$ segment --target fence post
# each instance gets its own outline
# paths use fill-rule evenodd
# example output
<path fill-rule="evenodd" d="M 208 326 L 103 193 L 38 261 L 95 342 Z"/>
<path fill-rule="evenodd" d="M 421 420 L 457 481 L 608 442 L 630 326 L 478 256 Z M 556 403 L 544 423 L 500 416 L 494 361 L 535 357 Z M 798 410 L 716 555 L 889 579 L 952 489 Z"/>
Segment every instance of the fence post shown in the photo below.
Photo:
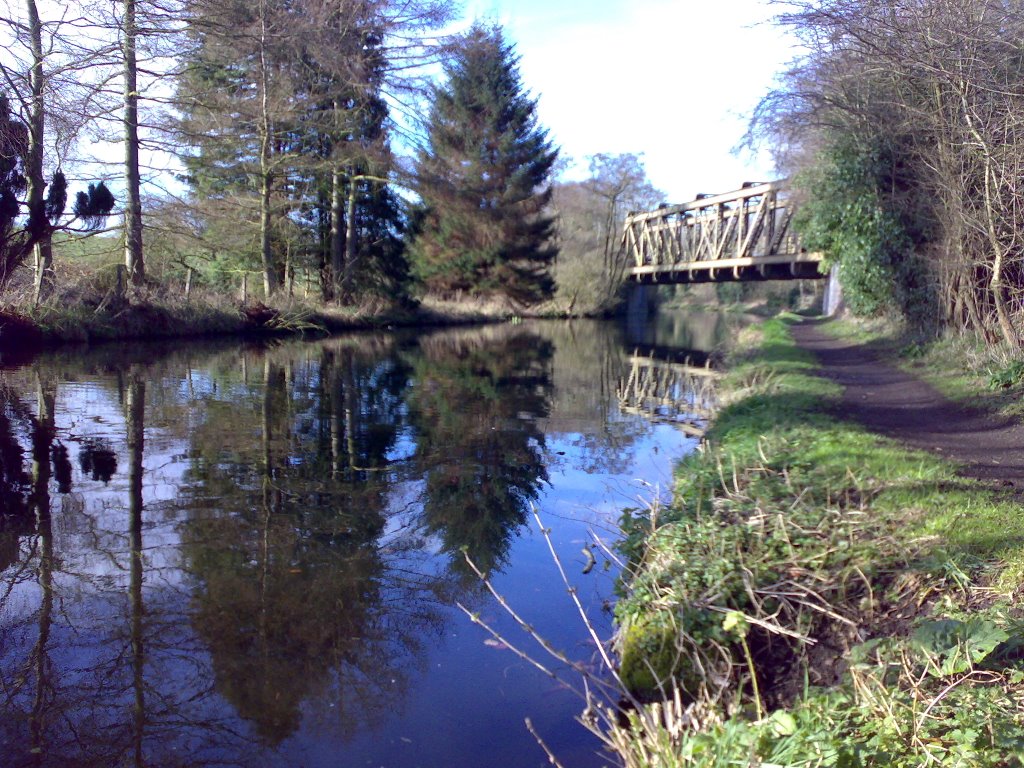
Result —
<path fill-rule="evenodd" d="M 248 295 L 247 286 L 247 282 L 248 274 L 244 272 L 242 276 L 241 293 L 241 300 L 244 304 L 247 300 Z"/>
<path fill-rule="evenodd" d="M 188 266 L 184 291 L 186 301 L 190 298 L 190 295 L 192 286 L 193 274 L 193 268 Z"/>

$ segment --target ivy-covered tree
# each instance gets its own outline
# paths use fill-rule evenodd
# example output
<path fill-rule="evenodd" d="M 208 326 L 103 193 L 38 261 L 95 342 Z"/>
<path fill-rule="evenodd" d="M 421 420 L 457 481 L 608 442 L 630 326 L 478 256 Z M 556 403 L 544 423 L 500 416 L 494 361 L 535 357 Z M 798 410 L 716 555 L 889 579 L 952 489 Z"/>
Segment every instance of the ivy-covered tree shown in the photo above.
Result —
<path fill-rule="evenodd" d="M 427 145 L 417 156 L 417 188 L 423 204 L 411 250 L 414 271 L 429 292 L 448 296 L 462 291 L 485 296 L 503 295 L 516 302 L 533 303 L 549 298 L 554 290 L 549 268 L 557 252 L 552 240 L 554 218 L 546 211 L 551 193 L 549 180 L 558 152 L 537 120 L 536 101 L 523 89 L 513 45 L 507 42 L 500 27 L 475 26 L 457 43 L 445 68 L 447 84 L 436 89 L 427 127 Z"/>
<path fill-rule="evenodd" d="M 28 140 L 27 128 L 11 112 L 9 99 L 4 94 L 0 94 L 0 249 L 2 253 L 0 260 L 0 283 L 4 282 L 7 276 L 18 263 L 19 254 L 13 249 L 11 241 L 20 211 L 19 201 L 24 193 L 27 185 L 22 169 L 22 159 L 27 152 Z"/>
<path fill-rule="evenodd" d="M 11 102 L 6 94 L 0 93 L 0 288 L 4 288 L 14 276 L 16 270 L 24 264 L 37 244 L 48 240 L 57 229 L 69 229 L 80 221 L 79 230 L 97 229 L 105 220 L 116 202 L 104 182 L 89 185 L 87 192 L 78 192 L 74 206 L 74 219 L 62 222 L 67 201 L 67 180 L 59 168 L 54 172 L 45 194 L 39 193 L 39 204 L 34 208 L 26 167 L 30 164 L 30 131 L 26 121 L 11 109 Z"/>
<path fill-rule="evenodd" d="M 864 316 L 888 315 L 901 317 L 920 326 L 932 321 L 935 308 L 928 284 L 927 266 L 917 254 L 925 242 L 927 228 L 901 191 L 909 187 L 906 170 L 899 161 L 905 151 L 899 135 L 859 137 L 850 133 L 823 136 L 822 145 L 794 179 L 794 186 L 803 199 L 794 222 L 808 250 L 824 252 L 828 265 L 838 264 L 845 301 L 853 313 Z"/>

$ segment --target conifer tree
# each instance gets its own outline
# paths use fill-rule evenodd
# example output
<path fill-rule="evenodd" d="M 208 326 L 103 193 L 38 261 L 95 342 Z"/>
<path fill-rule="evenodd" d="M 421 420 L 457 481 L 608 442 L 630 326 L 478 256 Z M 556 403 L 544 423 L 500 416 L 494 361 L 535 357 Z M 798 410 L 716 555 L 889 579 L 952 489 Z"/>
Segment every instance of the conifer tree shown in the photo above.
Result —
<path fill-rule="evenodd" d="M 417 186 L 423 205 L 411 251 L 415 272 L 430 292 L 447 295 L 462 291 L 485 296 L 503 295 L 517 302 L 534 303 L 550 297 L 554 285 L 548 269 L 557 252 L 551 241 L 553 218 L 545 211 L 551 195 L 549 177 L 558 154 L 536 117 L 536 101 L 524 90 L 518 68 L 519 58 L 499 27 L 475 26 L 460 40 L 445 68 L 448 84 L 436 89 L 427 129 L 427 145 L 417 158 Z"/>
<path fill-rule="evenodd" d="M 191 150 L 184 160 L 194 195 L 195 217 L 221 274 L 254 266 L 253 255 L 260 256 L 268 295 L 281 286 L 287 271 L 299 268 L 318 273 L 323 297 L 345 300 L 372 294 L 389 298 L 402 294 L 407 271 L 402 250 L 405 211 L 388 185 L 393 162 L 388 133 L 388 94 L 407 91 L 414 83 L 407 71 L 438 54 L 425 33 L 450 21 L 451 4 L 445 0 L 264 0 L 193 0 L 189 30 L 193 48 L 178 84 L 182 140 Z"/>

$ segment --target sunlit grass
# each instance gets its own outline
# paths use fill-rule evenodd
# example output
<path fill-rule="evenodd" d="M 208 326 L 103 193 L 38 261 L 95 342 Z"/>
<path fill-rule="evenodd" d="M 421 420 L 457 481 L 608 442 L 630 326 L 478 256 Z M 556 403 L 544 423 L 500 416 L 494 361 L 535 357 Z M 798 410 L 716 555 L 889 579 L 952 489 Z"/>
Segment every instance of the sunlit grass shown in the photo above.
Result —
<path fill-rule="evenodd" d="M 1024 627 L 1009 614 L 1024 568 L 1024 507 L 1010 489 L 992 488 L 958 476 L 955 465 L 934 455 L 907 448 L 839 417 L 839 387 L 815 375 L 813 359 L 793 344 L 786 327 L 797 319 L 787 318 L 766 323 L 748 338 L 725 382 L 727 404 L 716 420 L 703 451 L 680 464 L 675 501 L 656 515 L 627 516 L 628 550 L 637 571 L 618 610 L 626 679 L 668 688 L 673 674 L 699 708 L 668 722 L 668 733 L 634 730 L 622 747 L 627 766 L 810 765 L 891 766 L 1019 765 L 1024 754 L 1020 654 Z M 776 698 L 781 708 L 764 717 L 743 654 L 758 665 L 757 678 L 775 680 L 780 647 L 789 643 L 791 663 L 807 677 L 801 695 Z M 795 637 L 840 637 L 851 646 L 842 683 L 819 689 L 809 683 L 818 662 Z M 917 635 L 934 626 L 958 627 L 957 632 L 923 646 Z M 724 627 L 728 611 L 745 617 L 744 642 Z M 627 657 L 645 648 L 658 650 L 644 668 Z M 676 632 L 675 645 L 667 646 L 667 632 Z"/>
<path fill-rule="evenodd" d="M 975 334 L 949 332 L 938 338 L 915 334 L 886 322 L 857 319 L 830 320 L 821 329 L 835 338 L 873 345 L 885 361 L 927 381 L 949 400 L 968 406 L 1008 416 L 1024 417 L 1024 356 L 1000 342 L 992 343 Z"/>

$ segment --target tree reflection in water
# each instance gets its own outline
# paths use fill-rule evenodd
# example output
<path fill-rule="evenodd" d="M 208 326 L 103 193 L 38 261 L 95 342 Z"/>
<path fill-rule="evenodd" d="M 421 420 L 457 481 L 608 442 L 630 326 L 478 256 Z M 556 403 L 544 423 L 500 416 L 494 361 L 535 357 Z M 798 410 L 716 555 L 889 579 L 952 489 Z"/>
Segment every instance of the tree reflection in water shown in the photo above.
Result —
<path fill-rule="evenodd" d="M 12 388 L 6 385 L 0 387 L 0 512 L 0 524 L 10 524 L 17 520 L 23 520 L 28 513 L 28 496 L 30 479 L 25 467 L 25 452 L 15 431 L 19 420 L 24 424 L 26 419 L 19 419 L 19 414 L 24 414 L 24 408 Z"/>
<path fill-rule="evenodd" d="M 380 351 L 343 343 L 322 345 L 318 357 L 278 360 L 272 352 L 244 366 L 248 376 L 262 362 L 262 381 L 245 391 L 243 408 L 223 408 L 211 403 L 201 426 L 195 430 L 189 486 L 202 493 L 189 507 L 202 510 L 183 531 L 185 567 L 197 581 L 193 625 L 210 650 L 219 690 L 268 744 L 278 744 L 297 730 L 305 708 L 328 703 L 334 731 L 350 735 L 375 724 L 401 703 L 410 672 L 420 667 L 423 648 L 441 634 L 445 605 L 474 599 L 480 585 L 464 581 L 463 547 L 487 569 L 503 563 L 511 539 L 545 475 L 536 418 L 546 414 L 550 347 L 531 334 L 519 333 L 501 342 L 426 340 L 382 361 Z M 429 555 L 428 538 L 439 537 L 455 568 L 439 568 Z M 425 499 L 412 507 L 395 492 L 409 482 L 424 484 Z M 259 436 L 248 445 L 225 441 L 225 434 Z"/>
<path fill-rule="evenodd" d="M 66 361 L 0 376 L 0 752 L 11 765 L 290 765 L 289 740 L 315 723 L 335 740 L 347 741 L 394 720 L 439 638 L 451 629 L 454 602 L 481 605 L 481 586 L 468 575 L 463 552 L 485 571 L 503 570 L 530 508 L 548 486 L 548 441 L 558 425 L 585 438 L 582 455 L 591 466 L 617 466 L 641 429 L 632 423 L 605 430 L 621 348 L 611 340 L 591 362 L 586 339 L 565 339 L 573 357 L 557 371 L 554 336 L 510 326 L 421 336 L 359 335 L 304 345 L 229 350 L 194 362 L 187 350 L 146 363 L 128 358 L 100 362 L 85 373 Z M 596 394 L 577 400 L 575 391 L 589 384 Z"/>
<path fill-rule="evenodd" d="M 350 347 L 324 345 L 319 358 L 284 367 L 269 354 L 263 358 L 263 381 L 242 411 L 213 409 L 193 438 L 194 454 L 190 482 L 205 495 L 207 509 L 184 529 L 186 569 L 198 580 L 194 626 L 210 649 L 219 690 L 268 743 L 277 744 L 298 728 L 303 704 L 329 703 L 333 728 L 350 734 L 373 724 L 402 697 L 402 688 L 424 642 L 441 630 L 438 597 L 450 591 L 440 575 L 395 566 L 419 542 L 386 535 L 390 486 L 407 470 L 388 459 L 404 426 L 402 400 L 408 377 L 401 364 Z M 225 430 L 259 435 L 252 447 L 224 445 Z"/>
<path fill-rule="evenodd" d="M 415 387 L 409 399 L 412 422 L 416 430 L 416 467 L 424 482 L 423 519 L 427 533 L 439 536 L 456 572 L 471 576 L 465 555 L 484 573 L 504 567 L 514 534 L 526 523 L 530 502 L 537 500 L 540 486 L 549 480 L 543 454 L 544 436 L 536 424 L 550 411 L 552 345 L 532 333 L 503 331 L 489 339 L 478 332 L 461 337 L 450 333 L 424 339 L 415 364 Z"/>
<path fill-rule="evenodd" d="M 93 480 L 99 480 L 105 483 L 109 482 L 117 470 L 117 456 L 106 440 L 94 439 L 90 438 L 85 440 L 79 453 L 80 465 L 83 473 L 90 475 Z"/>

